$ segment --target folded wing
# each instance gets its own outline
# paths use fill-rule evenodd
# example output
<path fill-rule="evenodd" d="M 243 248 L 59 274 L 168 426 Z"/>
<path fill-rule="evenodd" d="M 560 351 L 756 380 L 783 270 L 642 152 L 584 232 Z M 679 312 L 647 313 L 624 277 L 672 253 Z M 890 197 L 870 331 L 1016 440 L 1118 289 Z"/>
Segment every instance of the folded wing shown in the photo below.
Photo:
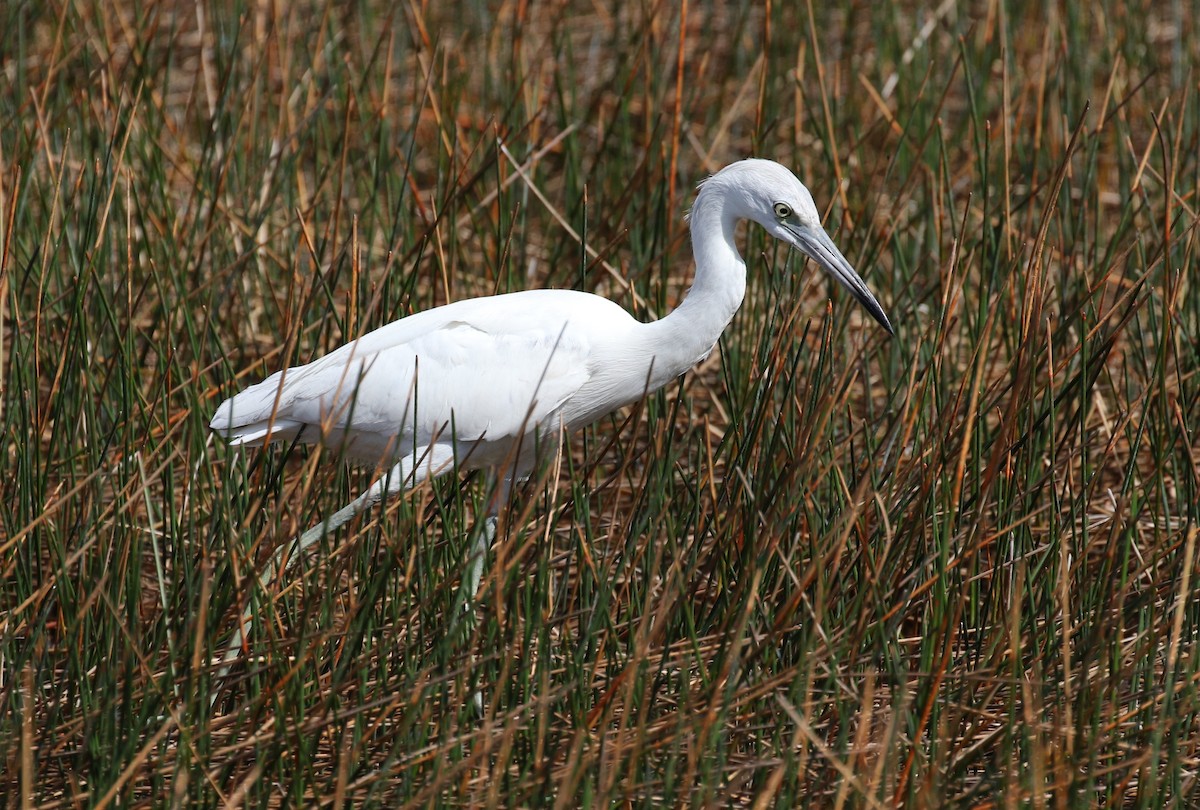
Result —
<path fill-rule="evenodd" d="M 551 316 L 539 308 L 536 316 L 493 305 L 485 308 L 452 305 L 401 319 L 344 346 L 313 363 L 281 371 L 222 403 L 210 425 L 233 444 L 259 445 L 278 440 L 339 443 L 347 454 L 372 463 L 381 461 L 381 451 L 390 446 L 392 455 L 453 437 L 459 442 L 510 441 L 541 425 L 550 428 L 556 414 L 589 379 L 590 342 L 585 330 L 573 329 L 567 316 Z"/>

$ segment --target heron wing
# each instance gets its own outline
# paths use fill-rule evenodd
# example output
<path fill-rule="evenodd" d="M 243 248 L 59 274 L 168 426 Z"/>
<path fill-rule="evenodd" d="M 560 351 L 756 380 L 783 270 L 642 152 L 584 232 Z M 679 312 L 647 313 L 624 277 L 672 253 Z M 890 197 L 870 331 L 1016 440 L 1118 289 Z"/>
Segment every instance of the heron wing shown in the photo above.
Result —
<path fill-rule="evenodd" d="M 451 435 L 461 441 L 513 439 L 547 423 L 590 378 L 594 316 L 611 317 L 613 310 L 628 318 L 621 308 L 593 295 L 540 295 L 523 293 L 462 302 L 401 319 L 342 347 L 311 364 L 279 372 L 222 404 L 211 425 L 235 443 L 256 444 L 300 434 L 312 425 L 352 440 L 355 435 L 374 439 L 372 446 L 391 437 L 420 445 Z"/>

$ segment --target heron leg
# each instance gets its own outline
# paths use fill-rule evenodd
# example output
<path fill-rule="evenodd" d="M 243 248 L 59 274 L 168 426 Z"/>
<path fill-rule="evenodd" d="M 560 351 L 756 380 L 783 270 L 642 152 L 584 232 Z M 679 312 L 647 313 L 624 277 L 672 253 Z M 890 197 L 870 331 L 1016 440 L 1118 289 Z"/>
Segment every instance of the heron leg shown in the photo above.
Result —
<path fill-rule="evenodd" d="M 291 567 L 307 549 L 324 537 L 347 523 L 360 513 L 373 507 L 385 498 L 415 486 L 426 479 L 438 476 L 453 464 L 453 451 L 448 447 L 433 445 L 404 458 L 360 495 L 347 505 L 297 537 L 294 541 L 279 548 L 264 568 L 258 579 L 260 587 L 266 588 L 280 571 Z M 221 658 L 218 680 L 223 680 L 240 654 L 242 647 L 250 632 L 253 611 L 252 604 L 248 602 L 241 615 L 238 626 Z M 214 692 L 213 703 L 218 693 Z"/>
<path fill-rule="evenodd" d="M 473 531 L 473 537 L 468 554 L 467 563 L 454 602 L 451 630 L 455 630 L 463 619 L 471 619 L 472 611 L 485 568 L 488 554 L 496 536 L 498 515 L 501 505 L 507 502 L 512 483 L 511 478 L 503 477 L 498 482 L 488 503 L 488 510 L 481 532 L 477 526 Z"/>
<path fill-rule="evenodd" d="M 487 562 L 487 557 L 496 537 L 499 508 L 507 499 L 511 484 L 511 479 L 501 478 L 489 503 L 487 515 L 481 527 L 477 526 L 472 531 L 473 536 L 468 553 L 467 563 L 454 600 L 449 634 L 452 639 L 462 634 L 465 643 L 469 643 L 471 630 L 478 624 L 480 607 L 476 600 Z M 477 688 L 471 695 L 470 701 L 478 717 L 483 717 L 483 693 Z M 472 650 L 470 660 L 474 665 L 476 658 Z"/>
<path fill-rule="evenodd" d="M 496 515 L 488 515 L 481 530 L 477 529 L 472 532 L 473 536 L 462 578 L 455 596 L 451 629 L 455 631 L 463 620 L 471 621 L 476 597 L 486 564 L 486 559 L 496 534 L 497 519 Z"/>
<path fill-rule="evenodd" d="M 475 625 L 479 620 L 479 606 L 474 602 L 483 573 L 486 559 L 496 535 L 497 519 L 496 515 L 489 515 L 485 520 L 483 532 L 477 532 L 470 551 L 471 556 L 460 589 L 469 585 L 468 597 L 463 604 L 463 617 Z M 472 693 L 471 701 L 477 717 L 483 717 L 483 694 L 481 689 L 477 689 Z M 472 652 L 472 663 L 475 663 L 475 657 Z"/>

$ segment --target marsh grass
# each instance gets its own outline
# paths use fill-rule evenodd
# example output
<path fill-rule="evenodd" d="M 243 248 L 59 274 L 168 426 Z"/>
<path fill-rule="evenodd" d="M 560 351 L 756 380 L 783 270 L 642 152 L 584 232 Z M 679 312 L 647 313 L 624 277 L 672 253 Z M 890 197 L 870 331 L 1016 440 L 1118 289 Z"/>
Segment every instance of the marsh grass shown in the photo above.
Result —
<path fill-rule="evenodd" d="M 635 805 L 1164 807 L 1199 802 L 1197 517 L 1200 301 L 1195 230 L 1200 147 L 1195 10 L 1186 4 L 941 4 L 609 4 L 243 4 L 13 2 L 0 7 L 0 741 L 9 806 Z M 750 153 L 791 164 L 827 208 L 827 225 L 898 325 L 890 340 L 843 294 L 752 228 L 745 233 L 749 296 L 712 357 L 673 385 L 582 433 L 509 501 L 481 592 L 481 620 L 468 636 L 448 632 L 453 595 L 489 491 L 484 477 L 444 478 L 355 521 L 265 592 L 254 572 L 272 550 L 360 492 L 370 476 L 305 447 L 233 453 L 205 427 L 220 399 L 285 364 L 304 362 L 379 324 L 453 299 L 540 286 L 598 291 L 648 319 L 670 310 L 691 278 L 684 214 L 697 179 Z M 215 663 L 248 600 L 257 620 L 246 659 L 222 682 Z M 477 688 L 486 698 L 481 720 L 465 706 Z"/>

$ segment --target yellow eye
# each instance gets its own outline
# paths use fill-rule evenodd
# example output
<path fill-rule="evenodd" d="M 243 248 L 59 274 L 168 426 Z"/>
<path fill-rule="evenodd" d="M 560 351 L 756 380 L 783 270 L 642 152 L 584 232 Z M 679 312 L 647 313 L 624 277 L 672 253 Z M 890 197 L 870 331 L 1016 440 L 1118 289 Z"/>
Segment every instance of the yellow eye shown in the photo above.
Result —
<path fill-rule="evenodd" d="M 786 204 L 782 202 L 778 202 L 774 204 L 774 212 L 779 219 L 787 219 L 791 216 L 792 212 L 791 208 Z"/>

